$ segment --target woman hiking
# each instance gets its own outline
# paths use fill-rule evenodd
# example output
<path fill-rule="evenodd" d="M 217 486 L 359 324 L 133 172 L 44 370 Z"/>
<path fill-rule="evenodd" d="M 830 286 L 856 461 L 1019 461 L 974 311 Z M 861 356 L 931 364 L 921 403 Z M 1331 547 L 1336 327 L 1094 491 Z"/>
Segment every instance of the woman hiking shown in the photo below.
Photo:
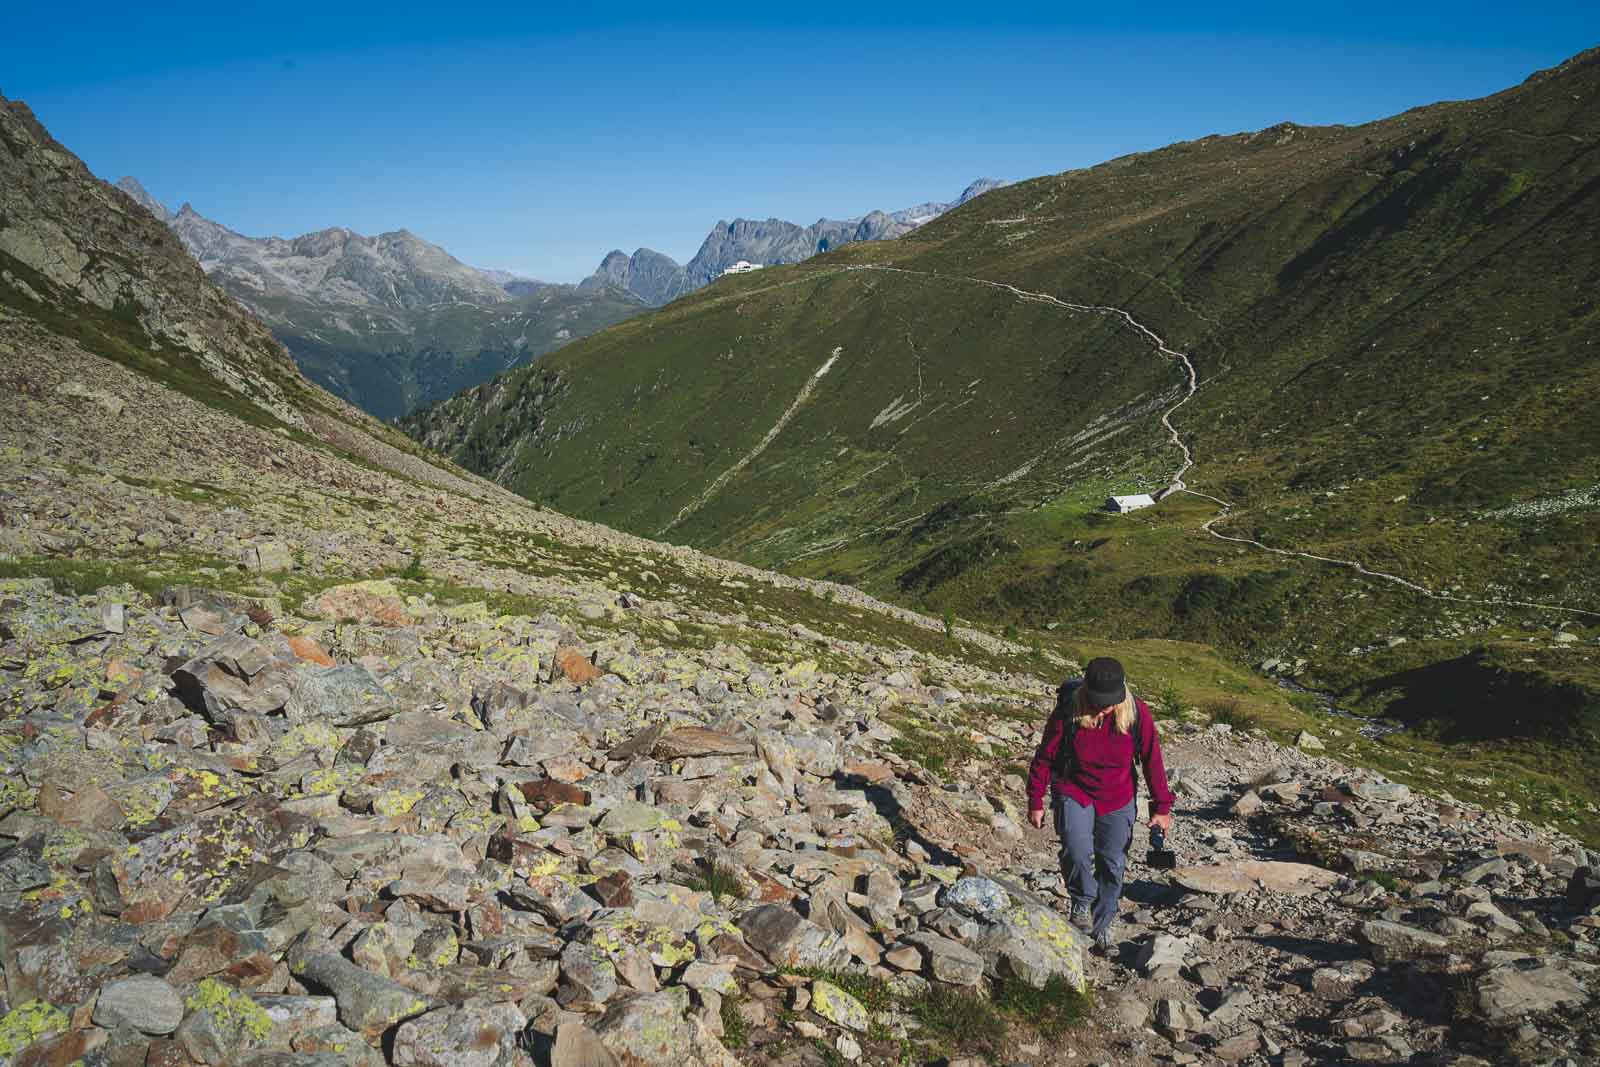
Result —
<path fill-rule="evenodd" d="M 1111 657 L 1091 659 L 1081 679 L 1070 679 L 1062 685 L 1031 764 L 1028 784 L 1029 818 L 1034 828 L 1043 827 L 1046 792 L 1052 795 L 1054 825 L 1061 842 L 1060 864 L 1071 898 L 1070 922 L 1093 935 L 1096 949 L 1109 955 L 1135 817 L 1134 763 L 1140 764 L 1150 795 L 1150 825 L 1168 832 L 1172 824 L 1173 797 L 1167 782 L 1156 727 L 1147 704 L 1127 691 L 1123 666 Z"/>

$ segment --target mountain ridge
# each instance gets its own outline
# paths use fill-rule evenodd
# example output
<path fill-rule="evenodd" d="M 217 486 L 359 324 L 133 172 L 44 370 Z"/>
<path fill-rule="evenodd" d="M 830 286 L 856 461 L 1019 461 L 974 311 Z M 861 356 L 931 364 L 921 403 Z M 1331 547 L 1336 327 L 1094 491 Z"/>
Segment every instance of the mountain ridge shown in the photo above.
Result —
<path fill-rule="evenodd" d="M 797 573 L 842 580 L 917 607 L 1031 630 L 1080 618 L 1112 636 L 1210 640 L 1369 713 L 1386 711 L 1447 739 L 1514 736 L 1519 764 L 1544 780 L 1551 811 L 1572 809 L 1543 769 L 1584 764 L 1600 741 L 1600 673 L 1591 618 L 1498 601 L 1600 611 L 1600 564 L 1585 547 L 1600 537 L 1600 510 L 1578 504 L 1542 512 L 1538 500 L 1580 500 L 1600 479 L 1600 365 L 1595 304 L 1597 205 L 1596 63 L 1591 52 L 1486 99 L 1435 104 L 1357 127 L 1288 124 L 1185 142 L 998 189 L 892 243 L 850 245 L 801 264 L 724 280 L 651 316 L 648 330 L 622 324 L 533 371 L 513 375 L 419 413 L 405 425 L 420 440 L 530 497 L 581 515 Z M 1159 421 L 1184 396 L 1184 369 L 1120 319 L 1096 309 L 1120 309 L 1191 359 L 1200 387 L 1171 420 L 1197 461 L 1187 486 L 1233 505 L 1219 521 L 1216 503 L 1180 492 L 1126 518 L 1100 512 L 1106 496 L 1163 489 L 1181 460 Z M 1539 722 L 1498 722 L 1494 694 L 1541 692 Z M 1462 602 L 1426 598 L 1406 587 L 1274 548 L 1358 563 Z"/>
<path fill-rule="evenodd" d="M 954 201 L 925 203 L 890 213 L 875 211 L 845 219 L 820 218 L 808 227 L 777 218 L 720 220 L 710 230 L 694 257 L 684 265 L 661 253 L 641 246 L 631 257 L 617 248 L 606 255 L 594 274 L 578 284 L 589 287 L 620 286 L 656 307 L 709 284 L 740 259 L 766 266 L 795 263 L 847 243 L 895 239 L 982 194 L 1009 184 L 999 179 L 981 178 L 970 183 Z"/>

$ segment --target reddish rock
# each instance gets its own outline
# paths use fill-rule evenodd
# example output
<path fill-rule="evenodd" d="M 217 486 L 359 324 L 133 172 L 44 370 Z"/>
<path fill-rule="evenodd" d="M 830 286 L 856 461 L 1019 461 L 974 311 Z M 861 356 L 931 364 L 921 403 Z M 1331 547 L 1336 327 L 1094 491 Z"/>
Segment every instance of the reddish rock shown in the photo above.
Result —
<path fill-rule="evenodd" d="M 631 888 L 631 877 L 627 872 L 618 870 L 603 876 L 589 887 L 591 892 L 602 905 L 609 908 L 620 908 L 632 906 L 634 900 Z"/>
<path fill-rule="evenodd" d="M 397 589 L 388 581 L 367 581 L 332 587 L 324 591 L 307 606 L 318 617 L 339 621 L 350 620 L 374 625 L 396 627 L 409 625 L 415 621 L 406 609 Z"/>
<path fill-rule="evenodd" d="M 604 673 L 578 648 L 568 646 L 557 649 L 554 655 L 550 678 L 552 682 L 563 678 L 577 685 L 582 685 L 599 677 Z"/>
<path fill-rule="evenodd" d="M 702 756 L 724 756 L 753 754 L 754 745 L 725 732 L 702 727 L 681 727 L 664 734 L 654 746 L 654 756 L 658 759 L 672 759 Z"/>
<path fill-rule="evenodd" d="M 323 667 L 330 667 L 335 666 L 335 660 L 315 642 L 308 638 L 300 636 L 291 636 L 286 639 L 289 650 L 300 660 L 310 662 Z"/>
<path fill-rule="evenodd" d="M 840 773 L 844 778 L 861 780 L 870 785 L 876 785 L 895 778 L 895 772 L 887 763 L 852 760 L 842 763 Z"/>
<path fill-rule="evenodd" d="M 785 886 L 765 874 L 751 870 L 750 875 L 757 887 L 756 900 L 762 903 L 786 903 L 794 899 L 797 895 L 796 891 Z"/>
<path fill-rule="evenodd" d="M 567 782 L 547 778 L 539 780 L 518 783 L 517 787 L 527 802 L 542 810 L 546 810 L 560 803 L 565 803 L 583 806 L 589 804 L 591 797 L 589 791 Z"/>

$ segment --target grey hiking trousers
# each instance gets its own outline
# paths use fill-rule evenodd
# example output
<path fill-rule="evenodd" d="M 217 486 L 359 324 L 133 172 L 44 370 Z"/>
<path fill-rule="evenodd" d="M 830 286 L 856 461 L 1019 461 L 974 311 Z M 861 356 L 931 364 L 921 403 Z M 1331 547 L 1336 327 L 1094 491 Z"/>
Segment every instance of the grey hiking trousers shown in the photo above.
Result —
<path fill-rule="evenodd" d="M 1097 935 L 1109 929 L 1116 917 L 1136 814 L 1136 800 L 1121 808 L 1102 815 L 1066 796 L 1054 797 L 1056 829 L 1061 842 L 1060 859 L 1061 869 L 1073 902 L 1092 901 L 1093 932 Z"/>

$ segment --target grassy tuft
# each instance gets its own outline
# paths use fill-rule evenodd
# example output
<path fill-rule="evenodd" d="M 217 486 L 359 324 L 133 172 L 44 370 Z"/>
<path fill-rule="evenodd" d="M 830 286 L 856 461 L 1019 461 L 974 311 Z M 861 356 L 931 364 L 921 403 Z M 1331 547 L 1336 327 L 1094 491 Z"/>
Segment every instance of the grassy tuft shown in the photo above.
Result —
<path fill-rule="evenodd" d="M 721 902 L 725 897 L 736 900 L 743 898 L 743 892 L 738 874 L 734 869 L 720 864 L 714 863 L 702 866 L 701 871 L 689 884 L 690 889 L 711 894 L 716 901 Z"/>
<path fill-rule="evenodd" d="M 1075 989 L 1064 977 L 1058 975 L 1050 978 L 1041 990 L 1014 978 L 1002 981 L 995 990 L 994 1003 L 1005 1014 L 1034 1027 L 1045 1037 L 1056 1037 L 1086 1020 L 1092 1007 L 1092 997 Z"/>
<path fill-rule="evenodd" d="M 949 1042 L 959 1047 L 983 1052 L 989 1056 L 998 1056 L 1005 1036 L 1005 1021 L 993 1002 L 977 993 L 935 984 L 924 994 L 904 1002 L 905 1009 L 920 1023 L 927 1037 Z"/>

